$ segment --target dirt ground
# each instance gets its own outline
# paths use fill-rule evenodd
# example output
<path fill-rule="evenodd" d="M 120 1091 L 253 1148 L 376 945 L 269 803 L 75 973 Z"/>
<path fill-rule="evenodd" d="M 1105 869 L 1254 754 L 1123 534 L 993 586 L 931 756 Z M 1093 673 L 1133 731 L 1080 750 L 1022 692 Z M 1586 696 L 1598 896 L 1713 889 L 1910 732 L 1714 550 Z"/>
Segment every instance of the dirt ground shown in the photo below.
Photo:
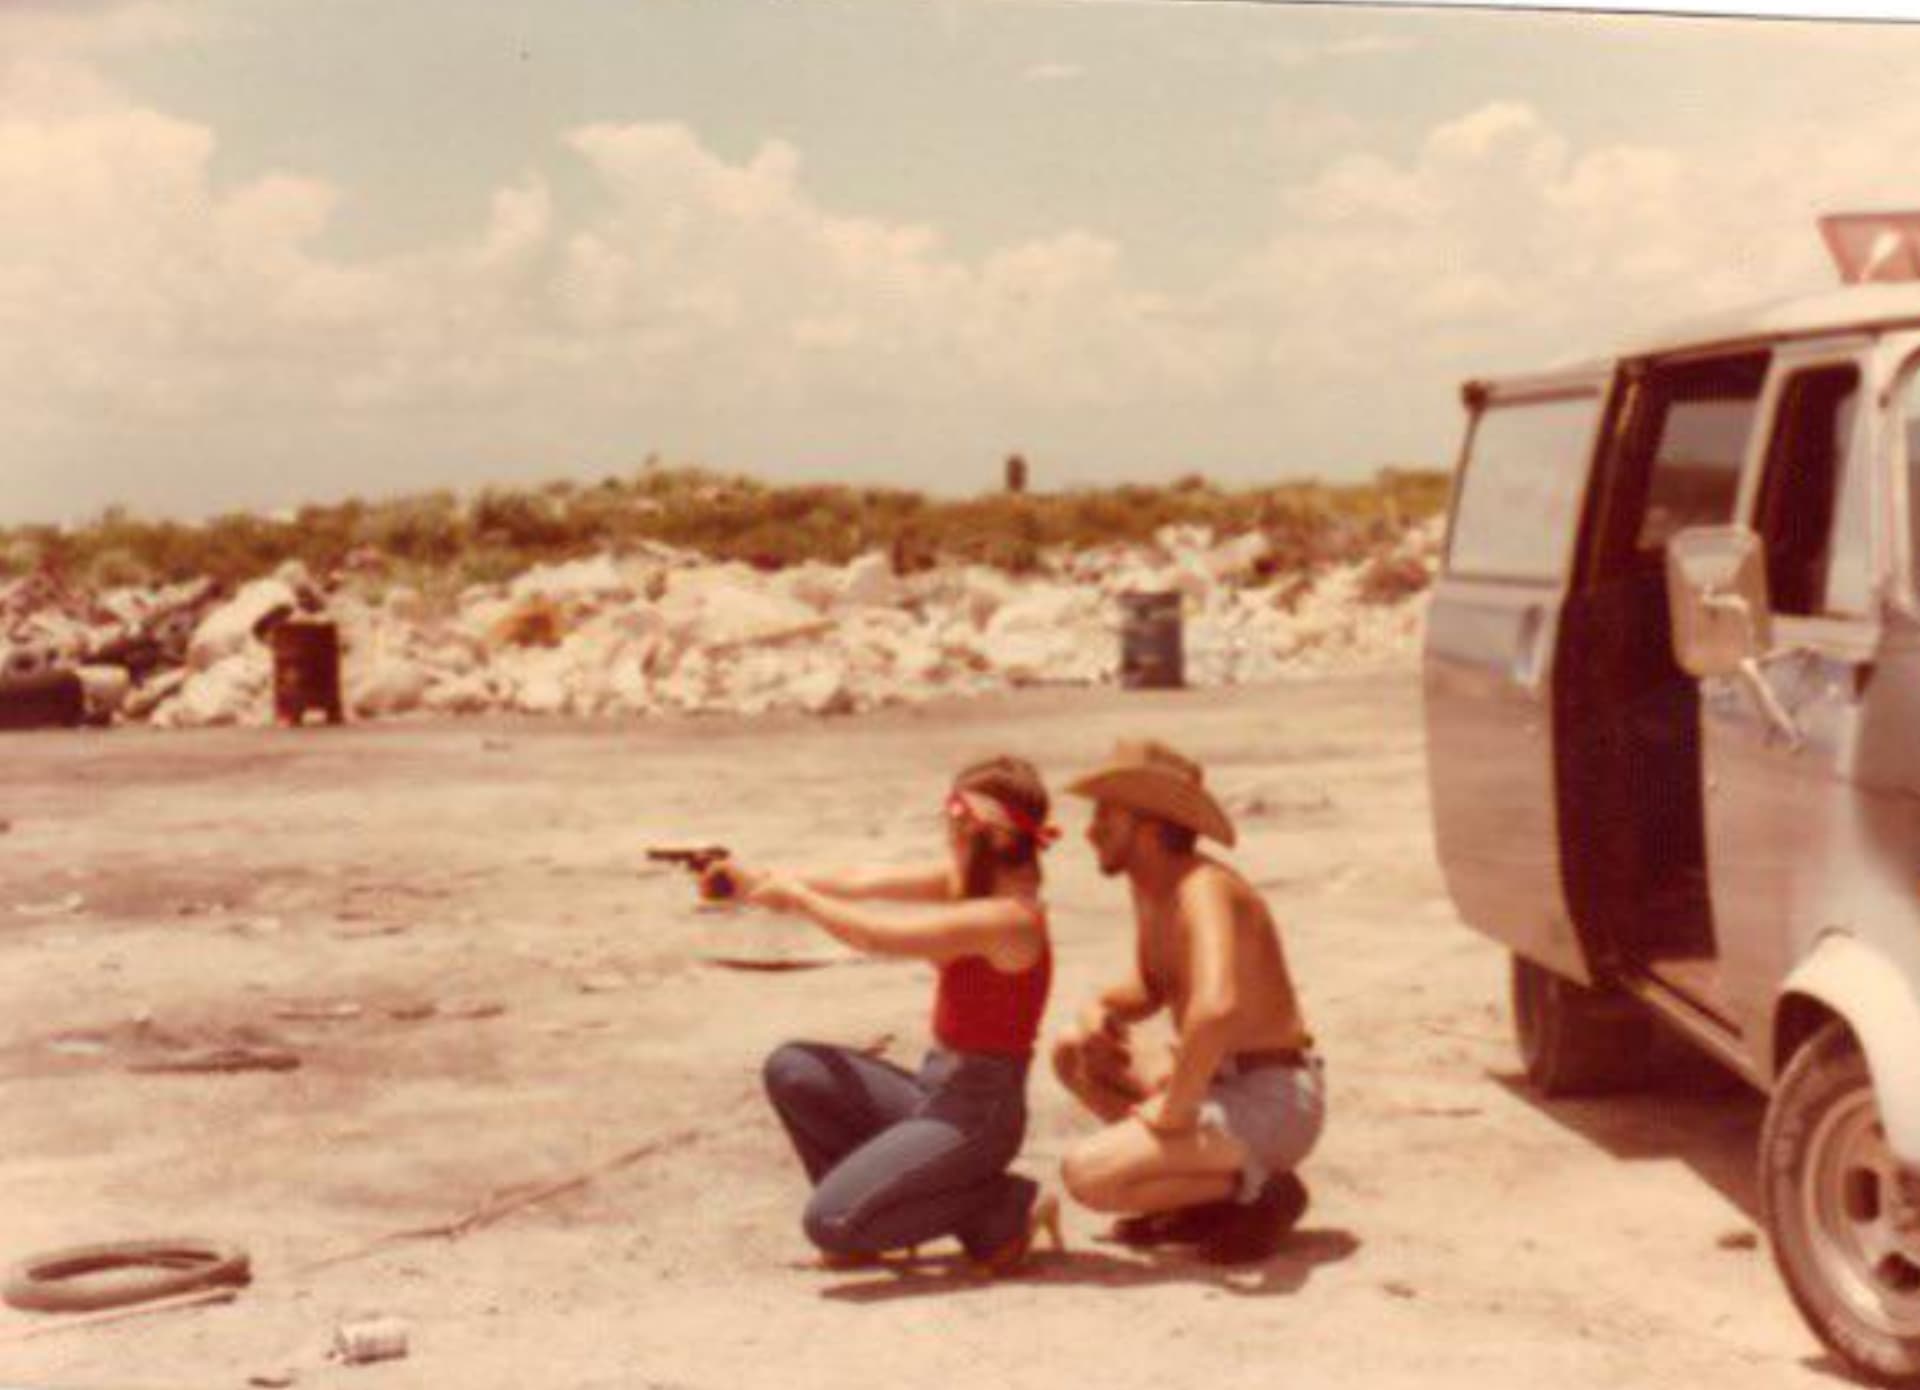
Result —
<path fill-rule="evenodd" d="M 0 1259 L 110 1238 L 189 1233 L 244 1244 L 257 1279 L 235 1304 L 13 1341 L 50 1318 L 0 1309 L 0 1384 L 105 1388 L 243 1386 L 251 1374 L 290 1367 L 303 1386 L 619 1387 L 1144 1386 L 1804 1386 L 1839 1375 L 1795 1316 L 1754 1231 L 1757 1098 L 1678 1082 L 1630 1099 L 1544 1105 L 1518 1085 L 1504 1006 L 1505 956 L 1456 922 L 1431 853 L 1417 680 L 1398 674 L 1215 692 L 1053 691 L 837 720 L 387 725 L 330 730 L 14 735 L 0 741 L 0 1107 Z M 759 1092 L 759 1062 L 782 1039 L 891 1040 L 889 1056 L 918 1060 L 930 990 L 924 967 L 856 962 L 804 924 L 697 909 L 685 876 L 644 863 L 648 843 L 725 841 L 746 857 L 790 863 L 912 859 L 935 850 L 945 777 L 970 754 L 1020 751 L 1055 779 L 1097 759 L 1120 733 L 1159 733 L 1201 758 L 1244 834 L 1234 860 L 1271 894 L 1330 1074 L 1330 1128 L 1306 1169 L 1314 1205 L 1286 1251 L 1266 1265 L 1232 1272 L 1101 1243 L 1102 1219 L 1068 1206 L 1068 1250 L 1018 1280 L 981 1285 L 938 1248 L 907 1270 L 830 1274 L 813 1269 L 797 1224 L 804 1184 Z M 1051 1021 L 1063 1025 L 1129 949 L 1123 886 L 1099 877 L 1081 838 L 1087 812 L 1068 802 L 1048 872 L 1059 965 Z M 657 1150 L 583 1188 L 454 1241 L 404 1241 L 353 1261 L 311 1267 L 391 1231 L 452 1220 L 505 1190 L 562 1179 L 650 1140 Z M 292 1048 L 300 1069 L 211 1075 L 130 1072 L 175 1044 L 237 1042 Z M 342 1368 L 317 1355 L 338 1321 L 362 1313 L 397 1315 L 412 1329 L 408 1360 Z M 1024 1169 L 1047 1177 L 1085 1122 L 1038 1070 Z M 782 972 L 727 970 L 714 956 L 818 966 Z"/>

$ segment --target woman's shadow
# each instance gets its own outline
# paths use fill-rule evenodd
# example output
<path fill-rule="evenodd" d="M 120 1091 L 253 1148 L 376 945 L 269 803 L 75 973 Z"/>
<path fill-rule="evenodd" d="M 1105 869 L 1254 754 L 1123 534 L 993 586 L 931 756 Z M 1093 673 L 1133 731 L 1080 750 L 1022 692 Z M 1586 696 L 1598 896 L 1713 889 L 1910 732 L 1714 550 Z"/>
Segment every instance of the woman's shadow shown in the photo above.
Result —
<path fill-rule="evenodd" d="M 1360 1250 L 1361 1240 L 1349 1230 L 1332 1227 L 1307 1227 L 1294 1231 L 1274 1256 L 1257 1263 L 1229 1266 L 1206 1263 L 1190 1248 L 1128 1249 L 1107 1242 L 1104 1249 L 1081 1246 L 1063 1251 L 1037 1250 L 1015 1280 L 1025 1285 L 1093 1286 L 1111 1288 L 1141 1287 L 1168 1283 L 1209 1284 L 1237 1296 L 1291 1295 L 1305 1287 L 1318 1267 L 1344 1261 Z M 904 1298 L 986 1291 L 1009 1280 L 981 1277 L 959 1254 L 891 1258 L 822 1291 L 822 1297 L 853 1303 L 879 1303 Z"/>

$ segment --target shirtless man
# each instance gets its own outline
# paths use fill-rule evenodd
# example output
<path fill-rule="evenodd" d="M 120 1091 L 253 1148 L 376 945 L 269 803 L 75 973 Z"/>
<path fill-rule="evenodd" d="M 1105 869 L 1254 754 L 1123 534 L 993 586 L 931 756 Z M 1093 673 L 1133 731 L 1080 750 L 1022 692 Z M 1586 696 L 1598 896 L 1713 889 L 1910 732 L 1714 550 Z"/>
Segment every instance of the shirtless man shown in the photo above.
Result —
<path fill-rule="evenodd" d="M 1066 788 L 1097 803 L 1088 836 L 1104 874 L 1128 878 L 1136 916 L 1136 963 L 1128 978 L 1101 993 L 1052 1053 L 1059 1078 L 1107 1127 L 1074 1147 L 1063 1162 L 1063 1181 L 1076 1200 L 1097 1210 L 1123 1214 L 1114 1235 L 1130 1244 L 1195 1243 L 1208 1259 L 1231 1264 L 1268 1257 L 1297 1222 L 1308 1204 L 1306 1190 L 1293 1171 L 1318 1139 L 1324 1116 L 1323 1072 L 1302 1018 L 1273 919 L 1254 889 L 1232 869 L 1197 850 L 1201 835 L 1231 847 L 1235 839 L 1230 820 L 1205 789 L 1198 766 L 1157 742 L 1121 742 L 1109 762 Z M 1128 1028 L 1166 1008 L 1176 1035 L 1171 1073 L 1145 1076 L 1128 1043 Z"/>

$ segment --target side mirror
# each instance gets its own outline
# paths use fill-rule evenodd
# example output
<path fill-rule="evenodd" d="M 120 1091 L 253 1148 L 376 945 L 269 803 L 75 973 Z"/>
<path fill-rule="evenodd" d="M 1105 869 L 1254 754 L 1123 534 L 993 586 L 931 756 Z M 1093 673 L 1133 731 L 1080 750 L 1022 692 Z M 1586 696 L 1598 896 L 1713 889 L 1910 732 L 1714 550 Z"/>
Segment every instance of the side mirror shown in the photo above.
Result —
<path fill-rule="evenodd" d="M 1666 549 L 1666 575 L 1674 660 L 1680 667 L 1695 678 L 1736 674 L 1743 662 L 1758 659 L 1770 647 L 1771 627 L 1763 548 L 1757 534 L 1742 526 L 1686 528 L 1669 539 Z"/>
<path fill-rule="evenodd" d="M 1668 539 L 1666 551 L 1666 573 L 1674 661 L 1694 678 L 1736 676 L 1759 705 L 1774 729 L 1796 750 L 1804 739 L 1794 719 L 1781 705 L 1759 667 L 1771 647 L 1771 618 L 1763 546 L 1757 534 L 1742 526 L 1690 527 Z"/>

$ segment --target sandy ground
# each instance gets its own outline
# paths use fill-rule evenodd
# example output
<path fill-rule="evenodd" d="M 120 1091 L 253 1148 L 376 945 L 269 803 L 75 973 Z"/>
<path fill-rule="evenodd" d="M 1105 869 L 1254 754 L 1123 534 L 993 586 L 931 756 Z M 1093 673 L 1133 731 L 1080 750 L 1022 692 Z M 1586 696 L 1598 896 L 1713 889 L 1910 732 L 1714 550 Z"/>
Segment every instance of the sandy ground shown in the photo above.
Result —
<path fill-rule="evenodd" d="M 515 1387 L 1220 1386 L 1797 1386 L 1835 1383 L 1752 1236 L 1757 1098 L 1675 1082 L 1631 1099 L 1545 1106 L 1516 1084 L 1500 950 L 1457 925 L 1432 858 L 1416 680 L 1400 675 L 1201 693 L 1058 691 L 835 721 L 366 726 L 341 730 L 15 735 L 0 741 L 0 1106 L 0 1259 L 112 1237 L 190 1233 L 243 1243 L 257 1280 L 236 1304 L 15 1342 L 47 1318 L 0 1309 L 0 1385 L 237 1388 L 253 1373 L 292 1364 L 302 1385 Z M 1056 780 L 1133 731 L 1164 735 L 1205 760 L 1245 835 L 1236 862 L 1271 893 L 1330 1070 L 1331 1127 L 1307 1169 L 1314 1206 L 1282 1257 L 1236 1272 L 1105 1245 L 1100 1218 L 1068 1208 L 1069 1250 L 1020 1280 L 981 1286 L 940 1250 L 908 1271 L 830 1275 L 812 1268 L 796 1222 L 804 1185 L 758 1090 L 761 1057 L 791 1036 L 862 1043 L 890 1033 L 895 1060 L 918 1059 L 930 987 L 924 967 L 851 962 L 805 925 L 696 910 L 685 878 L 644 864 L 647 843 L 725 840 L 745 855 L 791 863 L 916 858 L 939 843 L 935 814 L 950 770 L 976 752 L 1025 752 Z M 1123 887 L 1096 875 L 1072 803 L 1049 870 L 1059 965 L 1052 1021 L 1065 1023 L 1128 949 Z M 460 1241 L 417 1240 L 323 1269 L 307 1265 L 393 1230 L 451 1220 L 505 1189 L 562 1178 L 651 1139 L 658 1151 L 572 1195 L 523 1211 Z M 125 1064 L 160 1040 L 276 1039 L 304 1058 L 298 1071 L 227 1075 L 136 1075 Z M 409 1359 L 350 1369 L 315 1357 L 336 1322 L 359 1313 L 395 1314 L 411 1324 Z M 1049 1076 L 1036 1075 L 1025 1169 L 1046 1176 L 1084 1122 Z M 831 964 L 782 974 L 717 969 L 715 954 Z M 300 1020 L 280 1013 L 345 1004 L 358 1016 Z"/>

